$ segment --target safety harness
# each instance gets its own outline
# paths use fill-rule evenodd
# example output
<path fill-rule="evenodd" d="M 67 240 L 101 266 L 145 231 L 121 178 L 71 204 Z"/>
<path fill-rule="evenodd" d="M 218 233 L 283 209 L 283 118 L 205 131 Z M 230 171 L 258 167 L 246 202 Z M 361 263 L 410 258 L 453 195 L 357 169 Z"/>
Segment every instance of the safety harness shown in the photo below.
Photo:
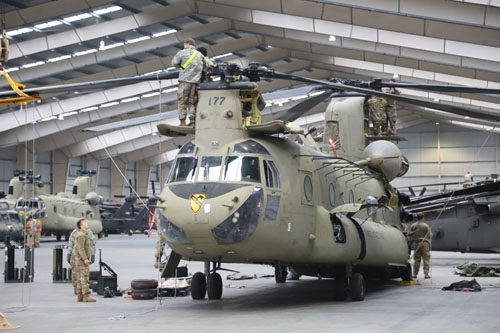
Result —
<path fill-rule="evenodd" d="M 197 54 L 198 52 L 199 51 L 195 50 L 194 51 L 187 61 L 182 65 L 180 66 L 181 70 L 183 70 L 187 67 Z"/>

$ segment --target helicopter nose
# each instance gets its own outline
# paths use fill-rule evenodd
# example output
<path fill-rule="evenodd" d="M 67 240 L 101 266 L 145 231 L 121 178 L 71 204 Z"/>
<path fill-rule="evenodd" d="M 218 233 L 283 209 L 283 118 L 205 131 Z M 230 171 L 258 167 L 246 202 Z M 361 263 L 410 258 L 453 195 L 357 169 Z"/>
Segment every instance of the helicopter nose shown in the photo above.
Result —
<path fill-rule="evenodd" d="M 252 236 L 256 229 L 261 215 L 263 202 L 263 192 L 262 188 L 255 188 L 245 202 L 234 212 L 230 215 L 221 223 L 211 230 L 213 237 L 219 245 L 224 245 L 242 242 L 247 240 Z"/>

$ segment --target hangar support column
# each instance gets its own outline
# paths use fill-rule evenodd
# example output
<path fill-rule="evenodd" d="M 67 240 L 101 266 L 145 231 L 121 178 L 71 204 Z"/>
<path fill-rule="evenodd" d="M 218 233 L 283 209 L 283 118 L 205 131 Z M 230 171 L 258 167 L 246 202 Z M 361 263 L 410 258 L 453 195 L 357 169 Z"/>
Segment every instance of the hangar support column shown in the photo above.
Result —
<path fill-rule="evenodd" d="M 136 180 L 137 184 L 136 185 L 136 189 L 137 193 L 141 196 L 146 196 L 147 194 L 148 185 L 149 177 L 149 170 L 150 168 L 148 164 L 142 160 L 136 162 Z"/>
<path fill-rule="evenodd" d="M 68 174 L 69 158 L 60 150 L 54 150 L 52 153 L 52 172 L 53 194 L 60 192 L 65 192 L 66 188 L 66 182 Z"/>
<path fill-rule="evenodd" d="M 114 163 L 115 161 L 116 165 L 113 163 L 111 165 L 111 197 L 113 197 L 113 195 L 119 195 L 123 194 L 123 192 L 125 181 L 122 175 L 126 175 L 126 165 L 123 161 L 118 158 L 114 158 Z M 117 166 L 118 166 L 119 170 L 115 167 Z"/>

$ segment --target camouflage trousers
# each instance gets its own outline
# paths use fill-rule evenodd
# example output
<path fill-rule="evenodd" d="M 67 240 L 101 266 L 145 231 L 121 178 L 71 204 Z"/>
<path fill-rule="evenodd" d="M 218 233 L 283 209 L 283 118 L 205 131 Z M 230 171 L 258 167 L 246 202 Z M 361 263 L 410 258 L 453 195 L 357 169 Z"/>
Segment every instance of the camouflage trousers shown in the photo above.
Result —
<path fill-rule="evenodd" d="M 389 127 L 395 134 L 396 132 L 396 116 L 397 118 L 396 111 L 396 102 L 394 101 L 389 101 L 386 108 L 387 116 L 389 123 Z"/>
<path fill-rule="evenodd" d="M 375 135 L 379 135 L 382 129 L 382 132 L 387 130 L 387 115 L 386 111 L 387 101 L 383 98 L 370 97 L 366 102 L 368 107 L 370 119 L 373 124 L 374 132 Z"/>
<path fill-rule="evenodd" d="M 417 243 L 415 244 L 416 248 L 414 252 L 414 258 L 413 275 L 417 277 L 419 270 L 420 266 L 420 262 L 423 258 L 423 262 L 424 268 L 423 268 L 425 276 L 429 275 L 430 261 L 430 243 L 427 241 L 416 241 Z"/>
<path fill-rule="evenodd" d="M 76 275 L 74 281 L 76 281 L 76 291 L 77 293 L 88 294 L 90 293 L 89 288 L 89 266 L 85 265 L 82 261 L 78 261 L 71 267 L 73 268 L 72 279 L 74 274 Z"/>
<path fill-rule="evenodd" d="M 39 248 L 40 246 L 41 232 L 35 232 L 34 235 L 34 246 L 35 248 Z"/>
<path fill-rule="evenodd" d="M 196 107 L 198 100 L 198 95 L 196 91 L 196 83 L 179 82 L 177 93 L 178 106 L 179 112 L 179 119 L 181 120 L 186 119 L 187 115 L 187 108 L 189 108 L 189 118 L 196 118 Z"/>

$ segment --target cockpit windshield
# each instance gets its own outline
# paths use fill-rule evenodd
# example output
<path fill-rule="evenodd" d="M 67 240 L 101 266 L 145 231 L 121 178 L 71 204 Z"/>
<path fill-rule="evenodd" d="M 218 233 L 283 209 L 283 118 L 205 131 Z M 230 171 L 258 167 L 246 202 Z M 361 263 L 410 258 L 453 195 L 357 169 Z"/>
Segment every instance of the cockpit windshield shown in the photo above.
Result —
<path fill-rule="evenodd" d="M 194 181 L 194 177 L 198 158 L 196 157 L 178 157 L 176 160 L 175 166 L 172 171 L 169 178 L 169 183 L 173 182 L 188 181 Z"/>
<path fill-rule="evenodd" d="M 220 173 L 222 160 L 222 156 L 203 156 L 202 159 L 199 170 L 197 180 L 200 181 L 218 181 Z"/>
<path fill-rule="evenodd" d="M 224 181 L 239 181 L 260 182 L 260 174 L 259 159 L 258 157 L 244 156 L 227 156 L 226 158 L 224 170 Z"/>
<path fill-rule="evenodd" d="M 9 213 L 10 219 L 13 222 L 21 222 L 21 220 L 19 214 L 15 213 Z"/>

